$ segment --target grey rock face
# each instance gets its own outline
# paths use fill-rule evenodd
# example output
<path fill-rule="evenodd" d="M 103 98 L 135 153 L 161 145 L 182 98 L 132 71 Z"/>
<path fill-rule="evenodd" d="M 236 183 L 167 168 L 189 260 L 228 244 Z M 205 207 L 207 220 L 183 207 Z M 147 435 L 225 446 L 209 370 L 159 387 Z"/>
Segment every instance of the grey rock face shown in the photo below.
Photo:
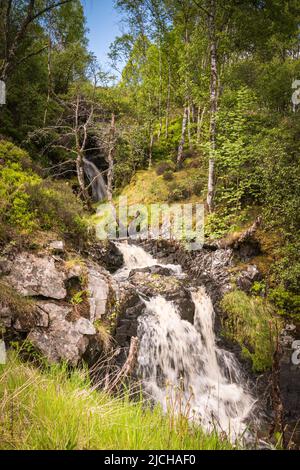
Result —
<path fill-rule="evenodd" d="M 195 308 L 192 298 L 191 293 L 188 291 L 180 280 L 173 276 L 165 276 L 157 274 L 150 274 L 146 272 L 135 272 L 129 279 L 130 283 L 135 287 L 137 291 L 148 297 L 162 295 L 166 300 L 174 302 L 177 306 L 182 319 L 186 320 L 193 324 Z"/>
<path fill-rule="evenodd" d="M 109 294 L 109 287 L 107 279 L 103 273 L 98 269 L 91 266 L 88 270 L 88 289 L 89 293 L 90 313 L 90 318 L 92 322 L 104 316 L 107 310 L 107 305 Z"/>
<path fill-rule="evenodd" d="M 240 289 L 246 292 L 249 292 L 254 282 L 257 281 L 261 280 L 262 277 L 256 265 L 249 265 L 246 270 L 243 270 L 239 275 L 237 279 L 237 284 Z"/>
<path fill-rule="evenodd" d="M 49 249 L 55 253 L 63 253 L 65 250 L 65 245 L 64 241 L 54 241 L 49 244 Z"/>
<path fill-rule="evenodd" d="M 67 321 L 68 316 L 71 312 L 71 308 L 67 306 L 63 306 L 48 302 L 43 303 L 39 303 L 39 307 L 49 316 L 49 328 L 34 328 L 30 333 L 28 338 L 39 351 L 48 358 L 49 362 L 58 362 L 62 360 L 66 361 L 72 365 L 76 366 L 87 348 L 89 340 L 87 336 L 92 336 L 96 334 L 95 328 L 89 320 L 82 318 L 74 322 Z"/>
<path fill-rule="evenodd" d="M 25 296 L 40 296 L 57 300 L 61 300 L 65 298 L 67 294 L 64 282 L 66 277 L 63 271 L 58 269 L 56 266 L 53 258 L 49 256 L 40 257 L 30 253 L 21 253 L 17 255 L 12 263 L 10 273 L 6 280 L 21 294 Z"/>
<path fill-rule="evenodd" d="M 104 242 L 94 243 L 92 247 L 89 248 L 86 253 L 88 255 L 97 263 L 99 263 L 104 266 L 109 272 L 114 273 L 123 266 L 124 259 L 122 254 L 116 245 L 110 241 Z"/>
<path fill-rule="evenodd" d="M 18 312 L 14 312 L 8 305 L 0 305 L 0 313 L 1 325 L 9 329 L 9 334 L 14 335 L 20 333 L 28 334 L 28 338 L 39 351 L 51 362 L 66 361 L 75 366 L 86 352 L 89 343 L 97 341 L 97 333 L 93 323 L 107 314 L 114 300 L 114 281 L 110 273 L 100 266 L 89 261 L 82 261 L 68 264 L 59 259 L 55 262 L 54 258 L 46 254 L 39 255 L 23 252 L 16 255 L 12 261 L 9 271 L 5 277 L 5 281 L 23 297 L 38 297 L 26 312 L 19 308 Z M 73 305 L 66 303 L 69 299 L 67 290 L 71 287 L 89 291 L 87 298 L 89 305 L 81 317 L 81 311 L 74 309 Z"/>

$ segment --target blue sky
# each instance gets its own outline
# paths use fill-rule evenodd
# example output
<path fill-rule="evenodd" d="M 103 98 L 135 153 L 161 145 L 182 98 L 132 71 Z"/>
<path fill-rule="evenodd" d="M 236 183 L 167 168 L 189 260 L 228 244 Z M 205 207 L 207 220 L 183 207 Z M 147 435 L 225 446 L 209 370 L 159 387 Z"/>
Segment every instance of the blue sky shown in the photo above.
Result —
<path fill-rule="evenodd" d="M 87 21 L 87 26 L 89 30 L 88 36 L 89 40 L 89 48 L 97 57 L 101 65 L 107 70 L 109 62 L 107 55 L 110 45 L 114 40 L 116 36 L 120 36 L 122 34 L 120 24 L 121 16 L 114 7 L 114 0 L 82 0 Z"/>

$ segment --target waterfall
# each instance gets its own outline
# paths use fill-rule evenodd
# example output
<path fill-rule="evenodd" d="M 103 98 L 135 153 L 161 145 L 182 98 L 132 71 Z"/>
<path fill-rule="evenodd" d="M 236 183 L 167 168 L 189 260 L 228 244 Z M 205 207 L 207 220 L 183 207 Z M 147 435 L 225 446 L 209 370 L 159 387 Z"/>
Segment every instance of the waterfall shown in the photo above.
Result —
<path fill-rule="evenodd" d="M 242 372 L 233 354 L 217 347 L 214 330 L 214 311 L 212 303 L 204 288 L 200 287 L 192 292 L 195 308 L 194 325 L 182 320 L 175 304 L 158 295 L 145 302 L 147 310 L 138 319 L 138 335 L 140 342 L 137 373 L 141 380 L 145 391 L 152 399 L 161 404 L 165 411 L 183 414 L 186 418 L 199 424 L 208 432 L 214 430 L 225 433 L 233 441 L 248 434 L 246 420 L 250 417 L 255 401 L 248 391 Z M 154 265 L 158 262 L 140 247 L 123 244 L 118 244 L 123 254 L 127 273 L 134 268 Z M 174 272 L 180 273 L 180 268 L 173 266 Z"/>
<path fill-rule="evenodd" d="M 116 277 L 121 279 L 127 277 L 132 269 L 140 268 L 144 268 L 154 266 L 162 266 L 167 268 L 174 272 L 177 276 L 182 274 L 182 270 L 180 266 L 171 264 L 161 264 L 153 257 L 143 249 L 140 247 L 135 245 L 131 245 L 123 242 L 124 243 L 115 243 L 123 255 L 124 261 L 124 267 L 119 270 L 116 274 Z"/>
<path fill-rule="evenodd" d="M 99 201 L 101 201 L 107 197 L 107 190 L 105 182 L 103 177 L 101 173 L 94 163 L 86 159 L 84 159 L 84 170 L 87 176 L 92 188 L 93 199 L 98 202 Z"/>

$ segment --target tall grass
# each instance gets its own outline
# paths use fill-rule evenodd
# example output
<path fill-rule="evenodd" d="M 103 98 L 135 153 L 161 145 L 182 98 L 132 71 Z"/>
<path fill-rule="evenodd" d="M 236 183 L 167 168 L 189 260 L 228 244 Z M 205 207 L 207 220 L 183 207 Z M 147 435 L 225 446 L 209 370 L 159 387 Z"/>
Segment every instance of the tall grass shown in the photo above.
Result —
<path fill-rule="evenodd" d="M 128 396 L 116 398 L 92 388 L 84 371 L 68 371 L 66 366 L 51 366 L 42 372 L 31 364 L 21 362 L 16 354 L 10 353 L 8 364 L 0 367 L 0 449 L 45 450 L 71 450 L 80 449 L 119 450 L 149 449 L 154 450 L 168 449 L 173 450 L 184 449 L 188 450 L 207 449 L 230 449 L 230 444 L 215 434 L 207 435 L 199 427 L 187 426 L 186 419 L 171 419 L 163 414 L 158 407 L 151 409 L 139 400 L 130 401 Z"/>
<path fill-rule="evenodd" d="M 242 354 L 252 361 L 252 367 L 255 372 L 263 372 L 272 367 L 273 357 L 276 347 L 279 332 L 282 327 L 282 321 L 276 314 L 271 304 L 264 298 L 253 296 L 249 296 L 244 292 L 237 290 L 225 294 L 221 303 L 221 306 L 228 316 L 224 322 L 224 335 L 230 339 L 238 342 L 242 348 Z"/>

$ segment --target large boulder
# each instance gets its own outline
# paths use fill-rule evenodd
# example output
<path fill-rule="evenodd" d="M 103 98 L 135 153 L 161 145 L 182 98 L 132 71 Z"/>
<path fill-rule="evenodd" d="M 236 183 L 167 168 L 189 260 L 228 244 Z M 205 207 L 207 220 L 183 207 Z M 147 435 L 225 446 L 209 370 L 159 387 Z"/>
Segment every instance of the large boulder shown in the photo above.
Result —
<path fill-rule="evenodd" d="M 201 250 L 193 251 L 186 251 L 182 245 L 170 242 L 167 240 L 150 240 L 144 243 L 146 249 L 152 253 L 154 257 L 160 260 L 164 263 L 169 264 L 181 265 L 184 271 L 187 272 L 191 284 L 204 285 L 214 304 L 223 297 L 223 295 L 231 289 L 231 280 L 230 269 L 233 265 L 234 261 L 234 250 L 231 248 L 218 248 L 214 245 L 210 245 L 206 244 Z"/>
<path fill-rule="evenodd" d="M 89 342 L 89 337 L 96 335 L 96 331 L 92 323 L 88 320 L 84 318 L 80 318 L 73 322 L 69 320 L 72 308 L 68 306 L 60 305 L 50 302 L 40 302 L 39 307 L 49 318 L 49 327 L 36 327 L 29 333 L 28 338 L 37 349 L 51 362 L 67 361 L 70 364 L 76 366 L 85 352 Z"/>
<path fill-rule="evenodd" d="M 66 276 L 61 266 L 57 266 L 53 257 L 45 255 L 40 256 L 30 253 L 24 252 L 16 255 L 16 256 L 10 265 L 9 275 L 6 277 L 6 281 L 18 292 L 24 296 L 51 298 L 51 299 L 60 300 L 65 299 L 67 293 L 65 285 Z"/>
<path fill-rule="evenodd" d="M 115 301 L 116 294 L 118 287 L 114 279 L 107 270 L 95 263 L 88 261 L 82 262 L 66 263 L 66 274 L 68 282 L 77 280 L 78 286 L 79 289 L 86 290 L 88 294 L 88 300 L 89 308 L 88 317 L 93 323 L 97 320 L 104 319 L 109 313 L 112 305 Z"/>
<path fill-rule="evenodd" d="M 133 286 L 128 283 L 124 283 L 120 291 L 118 306 L 118 312 L 114 338 L 118 345 L 124 348 L 128 347 L 130 343 L 131 337 L 137 337 L 138 319 L 144 312 L 146 307 L 144 303 Z"/>
<path fill-rule="evenodd" d="M 166 300 L 174 302 L 177 307 L 182 319 L 186 320 L 193 324 L 194 319 L 195 307 L 190 291 L 184 286 L 183 282 L 174 276 L 168 276 L 157 274 L 150 274 L 146 272 L 135 272 L 130 276 L 129 281 L 135 288 L 139 292 L 149 298 L 160 295 L 164 297 Z"/>
<path fill-rule="evenodd" d="M 117 289 L 117 286 L 114 280 L 108 271 L 93 263 L 88 263 L 87 270 L 88 284 L 87 286 L 89 295 L 90 313 L 90 320 L 94 322 L 99 319 L 104 318 L 110 311 L 111 307 L 114 302 Z"/>

